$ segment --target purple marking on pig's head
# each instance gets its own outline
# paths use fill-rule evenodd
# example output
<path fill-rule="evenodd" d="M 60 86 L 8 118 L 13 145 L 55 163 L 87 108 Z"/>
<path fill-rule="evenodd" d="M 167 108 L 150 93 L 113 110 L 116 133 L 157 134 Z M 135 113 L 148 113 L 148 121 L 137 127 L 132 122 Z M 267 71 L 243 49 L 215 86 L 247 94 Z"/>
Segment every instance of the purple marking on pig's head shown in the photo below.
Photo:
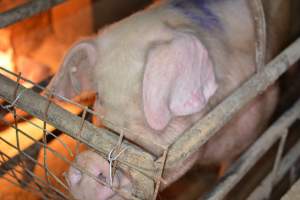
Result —
<path fill-rule="evenodd" d="M 217 15 L 216 16 L 210 8 L 210 4 L 220 0 L 173 0 L 175 1 L 171 1 L 171 6 L 175 8 L 180 10 L 184 14 L 190 18 L 196 23 L 205 28 L 211 30 L 215 28 L 221 28 L 221 25 Z"/>

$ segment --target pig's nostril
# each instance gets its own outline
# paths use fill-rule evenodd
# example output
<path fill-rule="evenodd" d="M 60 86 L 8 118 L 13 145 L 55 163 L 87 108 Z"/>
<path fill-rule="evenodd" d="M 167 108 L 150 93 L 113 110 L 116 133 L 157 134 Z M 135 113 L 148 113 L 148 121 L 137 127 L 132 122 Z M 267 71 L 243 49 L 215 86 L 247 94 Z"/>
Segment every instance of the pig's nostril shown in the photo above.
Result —
<path fill-rule="evenodd" d="M 100 172 L 97 177 L 98 177 L 98 179 L 104 182 L 106 182 L 106 177 L 102 174 L 104 173 Z"/>

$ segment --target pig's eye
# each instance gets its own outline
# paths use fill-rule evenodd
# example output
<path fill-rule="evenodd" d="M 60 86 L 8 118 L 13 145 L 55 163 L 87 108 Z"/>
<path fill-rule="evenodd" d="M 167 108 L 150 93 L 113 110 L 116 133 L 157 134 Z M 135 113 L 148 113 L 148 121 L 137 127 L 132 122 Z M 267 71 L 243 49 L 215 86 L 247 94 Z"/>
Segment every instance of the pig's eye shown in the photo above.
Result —
<path fill-rule="evenodd" d="M 102 174 L 104 173 L 100 172 L 97 177 L 99 178 L 97 179 L 101 179 L 99 180 L 106 182 L 106 177 Z"/>

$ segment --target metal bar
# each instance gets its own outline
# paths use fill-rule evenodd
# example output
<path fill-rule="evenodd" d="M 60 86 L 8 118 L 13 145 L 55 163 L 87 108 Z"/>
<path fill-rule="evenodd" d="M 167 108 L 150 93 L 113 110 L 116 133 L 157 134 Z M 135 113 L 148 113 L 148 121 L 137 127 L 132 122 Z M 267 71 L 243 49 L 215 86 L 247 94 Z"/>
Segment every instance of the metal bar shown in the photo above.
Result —
<path fill-rule="evenodd" d="M 259 73 L 256 74 L 220 104 L 211 112 L 207 115 L 184 134 L 171 146 L 166 163 L 166 168 L 170 168 L 183 162 L 211 137 L 227 123 L 233 116 L 236 113 L 252 99 L 267 88 L 269 86 L 294 63 L 298 60 L 300 53 L 300 39 L 299 39 L 278 56 Z M 95 149 L 106 154 L 118 143 L 118 136 L 105 129 L 98 128 L 89 123 L 85 125 L 80 138 L 77 138 L 76 135 L 79 131 L 81 118 L 75 116 L 54 104 L 50 105 L 48 123 L 67 133 L 72 137 L 77 139 Z M 131 145 L 127 142 L 122 143 L 123 148 L 130 146 L 126 152 L 120 156 L 121 167 L 125 165 L 129 166 L 153 178 L 155 169 L 153 163 L 153 157 L 134 145 Z M 37 117 L 44 120 L 43 112 L 47 104 L 47 99 L 39 95 L 28 89 L 17 102 L 16 106 Z M 0 95 L 9 102 L 14 102 L 13 92 L 16 83 L 0 74 Z M 150 189 L 153 185 L 152 180 L 145 178 L 143 179 L 151 182 L 141 182 L 141 186 L 149 184 Z M 35 105 L 32 104 L 32 99 L 35 99 Z M 21 92 L 25 88 L 20 88 Z"/>
<path fill-rule="evenodd" d="M 269 186 L 268 192 L 268 196 L 269 198 L 271 194 L 274 186 L 275 184 L 275 180 L 277 176 L 279 166 L 282 160 L 282 156 L 286 140 L 288 134 L 288 130 L 286 129 L 282 131 L 284 132 L 283 135 L 281 137 L 275 160 L 275 162 L 273 166 L 272 175 L 272 180 Z"/>
<path fill-rule="evenodd" d="M 18 101 L 15 101 L 13 93 L 16 86 L 16 82 L 0 74 L 0 96 L 10 103 L 15 102 L 15 106 L 40 119 L 47 121 L 47 123 L 66 133 L 70 136 L 107 155 L 116 145 L 118 142 L 119 136 L 105 129 L 96 127 L 88 121 L 81 131 L 80 137 L 76 137 L 81 127 L 80 128 L 81 117 L 76 116 L 53 103 L 50 104 L 47 119 L 45 119 L 44 112 L 48 104 L 48 100 L 30 89 L 26 89 L 26 92 L 23 92 Z M 155 177 L 154 157 L 136 146 L 131 144 L 127 141 L 122 142 L 122 148 L 127 148 L 127 151 L 119 157 L 120 167 L 126 171 L 130 171 L 131 175 L 136 179 L 137 184 L 136 188 L 141 190 L 140 195 L 144 194 L 147 196 L 153 195 L 154 187 L 153 179 L 148 177 Z M 25 88 L 20 85 L 17 93 L 17 97 Z M 143 190 L 147 187 L 147 191 Z M 33 105 L 33 98 L 35 103 Z"/>
<path fill-rule="evenodd" d="M 214 188 L 205 198 L 207 200 L 223 199 L 230 191 L 255 164 L 257 160 L 259 160 L 282 135 L 286 133 L 281 130 L 284 130 L 289 127 L 292 123 L 296 121 L 299 115 L 300 111 L 300 98 L 291 109 L 286 112 L 265 132 L 245 153 L 233 164 L 225 175 Z"/>
<path fill-rule="evenodd" d="M 266 49 L 267 39 L 266 20 L 263 6 L 261 0 L 250 0 L 247 2 L 249 2 L 251 9 L 254 21 L 256 28 L 255 26 L 256 41 L 255 39 L 256 45 L 256 49 L 255 53 L 256 59 L 256 72 L 258 72 L 265 66 L 266 60 Z"/>
<path fill-rule="evenodd" d="M 299 140 L 285 156 L 282 160 L 282 161 L 278 170 L 278 172 L 276 178 L 275 178 L 273 183 L 276 185 L 284 176 L 297 160 L 299 159 L 300 155 L 300 142 Z M 265 188 L 272 182 L 273 176 L 272 171 L 262 182 L 251 194 L 247 199 L 248 200 L 257 200 L 262 199 L 264 198 L 263 194 L 265 194 Z"/>
<path fill-rule="evenodd" d="M 221 103 L 217 106 L 209 113 L 177 139 L 173 145 L 171 145 L 166 164 L 167 168 L 178 166 L 179 163 L 185 160 L 194 153 L 230 120 L 240 109 L 261 93 L 269 86 L 273 84 L 278 78 L 281 75 L 300 58 L 300 39 L 298 39 L 287 48 L 258 73 L 254 75 L 239 88 L 235 91 Z"/>
<path fill-rule="evenodd" d="M 16 7 L 0 14 L 0 28 L 4 28 L 21 20 L 23 20 L 39 13 L 47 10 L 55 6 L 64 2 L 66 0 L 32 0 L 32 1 Z"/>
<path fill-rule="evenodd" d="M 39 167 L 44 168 L 44 166 L 40 163 L 34 158 L 33 158 L 28 154 L 25 152 L 21 152 L 22 156 L 26 157 L 26 158 L 32 162 L 33 162 Z M 36 180 L 38 179 L 43 180 L 33 172 L 29 170 L 25 167 L 21 166 L 28 174 L 35 177 L 34 179 Z M 58 193 L 62 193 L 59 190 L 50 184 L 48 184 L 45 180 L 44 182 L 44 187 L 48 186 L 46 187 L 50 188 L 49 187 L 53 190 L 54 190 Z M 5 169 L 5 173 L 8 171 L 13 171 L 18 169 L 16 169 L 2 168 Z M 10 157 L 3 152 L 1 152 L 1 155 L 6 155 L 4 156 L 10 160 Z M 16 148 L 15 146 L 11 144 L 6 141 L 3 142 L 5 142 L 11 146 L 12 148 Z M 53 177 L 56 176 L 50 171 L 49 170 L 49 174 Z M 71 163 L 69 162 L 67 163 L 71 165 Z M 5 177 L 6 176 L 2 176 L 1 178 Z M 64 188 L 67 189 L 66 185 Z M 19 180 L 22 182 L 23 182 L 23 180 Z M 15 165 L 18 165 L 16 162 Z M 2 140 L 1 136 L 0 139 Z M 4 175 L 6 175 L 5 174 L 1 173 Z M 4 164 L 0 165 L 3 166 L 3 165 Z M 5 165 L 4 167 L 6 167 Z M 1 167 L 0 169 L 2 169 Z"/>
<path fill-rule="evenodd" d="M 100 118 L 101 120 L 105 125 L 105 127 L 117 133 L 124 133 L 125 137 L 131 134 L 132 132 L 124 127 L 120 127 L 120 126 L 116 124 L 106 120 L 100 113 L 88 108 L 80 104 L 61 96 L 54 93 L 53 96 L 63 101 L 64 102 L 68 103 L 84 110 L 86 109 L 88 113 L 96 116 Z M 148 139 L 141 135 L 138 136 L 142 139 L 143 139 L 141 143 L 137 145 L 141 145 L 144 149 L 149 150 L 147 147 L 151 147 L 151 153 L 152 153 L 158 157 L 162 155 L 164 151 L 165 147 Z M 26 82 L 28 82 L 34 86 L 32 89 L 36 91 L 38 89 L 45 91 L 47 91 L 47 89 L 40 85 L 38 85 L 29 80 L 22 77 L 20 77 L 20 79 Z M 0 66 L 0 70 L 2 70 L 12 75 L 13 76 L 18 77 L 18 75 Z M 1 114 L 0 112 L 0 116 L 1 118 Z"/>
<path fill-rule="evenodd" d="M 38 176 L 34 174 L 34 173 L 30 171 L 25 168 L 22 168 L 32 176 L 34 177 L 34 180 L 40 182 L 37 184 L 42 184 L 41 186 L 45 187 L 48 186 L 48 189 L 50 189 L 54 192 L 62 196 L 65 196 L 65 194 L 53 186 L 51 185 L 46 185 L 48 184 L 45 181 Z M 10 171 L 14 171 L 18 174 L 22 175 L 22 174 L 21 170 L 16 167 L 17 168 L 12 169 L 0 168 L 0 173 L 3 174 L 10 174 L 6 172 Z M 1 155 L 5 156 L 6 158 L 10 158 L 3 152 L 1 152 Z M 5 176 L 4 176 L 0 178 L 5 178 Z M 18 186 L 21 184 L 19 183 L 17 186 Z M 12 178 L 16 179 L 15 177 Z"/>
<path fill-rule="evenodd" d="M 219 105 L 183 135 L 171 146 L 166 163 L 166 168 L 170 168 L 183 162 L 203 144 L 215 133 L 232 118 L 235 113 L 257 95 L 270 85 L 282 74 L 287 70 L 289 65 L 295 63 L 299 56 L 300 52 L 300 39 L 299 39 L 285 50 L 259 73 L 256 74 Z M 95 149 L 106 154 L 118 143 L 118 136 L 105 129 L 98 128 L 87 122 L 82 131 L 81 137 L 77 139 Z M 75 138 L 80 128 L 80 124 L 81 118 L 75 116 L 52 103 L 49 109 L 49 116 L 47 122 L 62 131 L 68 133 L 71 137 Z M 136 169 L 153 178 L 155 169 L 153 165 L 153 157 L 136 146 L 131 145 L 127 152 L 119 157 L 121 165 L 126 164 L 134 169 Z M 28 89 L 17 102 L 16 106 L 37 117 L 43 119 L 43 112 L 47 103 L 47 99 L 39 95 Z M 0 95 L 9 102 L 14 102 L 13 93 L 16 83 L 0 74 Z M 121 145 L 124 149 L 130 143 L 126 142 Z M 152 188 L 152 179 L 151 182 L 140 184 L 145 185 L 149 184 Z M 36 101 L 32 106 L 32 99 Z M 151 181 L 146 178 L 142 180 Z M 21 92 L 25 88 L 20 88 Z"/>

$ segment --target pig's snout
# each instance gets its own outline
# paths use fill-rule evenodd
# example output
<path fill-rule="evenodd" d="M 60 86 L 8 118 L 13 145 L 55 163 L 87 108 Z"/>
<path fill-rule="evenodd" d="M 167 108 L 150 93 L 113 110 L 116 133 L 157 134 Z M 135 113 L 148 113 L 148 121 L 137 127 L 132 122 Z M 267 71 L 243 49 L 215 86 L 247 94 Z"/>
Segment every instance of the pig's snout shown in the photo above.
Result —
<path fill-rule="evenodd" d="M 91 151 L 85 151 L 78 155 L 75 160 L 74 163 L 85 171 L 81 171 L 76 168 L 72 166 L 69 170 L 66 175 L 66 180 L 68 184 L 70 191 L 75 199 L 82 200 L 86 199 L 93 200 L 119 199 L 123 199 L 109 187 L 105 185 L 110 183 L 110 173 L 109 171 L 110 167 L 108 161 L 107 161 L 96 153 Z M 113 187 L 118 189 L 125 188 L 131 191 L 132 185 L 131 180 L 124 173 L 117 169 L 115 176 L 113 178 Z M 105 182 L 107 184 L 101 184 Z M 85 173 L 87 170 L 88 174 Z M 98 182 L 95 178 L 99 180 Z"/>

